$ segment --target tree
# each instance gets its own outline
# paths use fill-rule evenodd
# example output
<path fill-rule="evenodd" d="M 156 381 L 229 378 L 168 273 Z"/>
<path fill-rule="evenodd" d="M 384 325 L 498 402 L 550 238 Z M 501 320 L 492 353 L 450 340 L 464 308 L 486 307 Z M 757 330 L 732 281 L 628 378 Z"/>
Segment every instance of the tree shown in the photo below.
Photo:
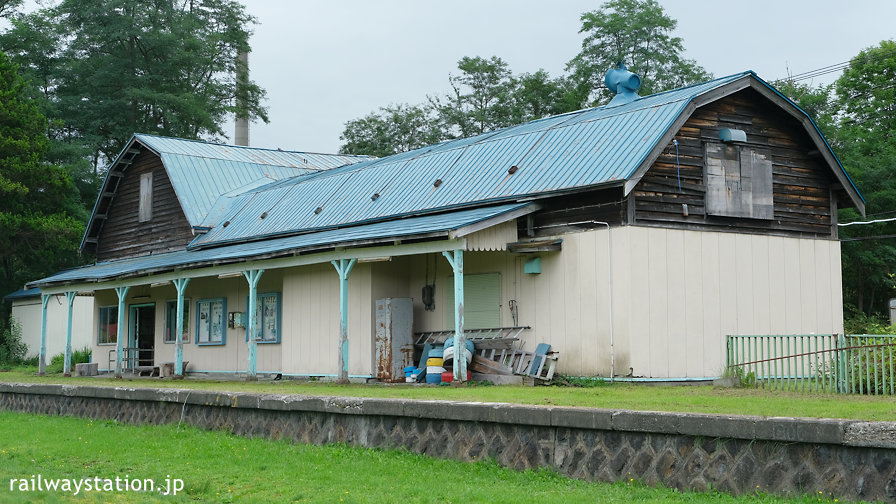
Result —
<path fill-rule="evenodd" d="M 57 6 L 15 19 L 13 28 L 0 39 L 0 47 L 15 53 L 17 60 L 38 77 L 38 85 L 47 96 L 51 118 L 61 120 L 58 133 L 72 144 L 87 147 L 95 166 L 114 157 L 133 133 L 140 132 L 191 138 L 219 139 L 223 134 L 221 127 L 226 117 L 237 112 L 237 52 L 248 51 L 249 26 L 255 21 L 240 3 L 232 0 L 62 0 Z M 261 103 L 265 91 L 250 81 L 244 93 L 250 118 L 268 119 Z"/>
<path fill-rule="evenodd" d="M 42 161 L 48 148 L 47 121 L 26 93 L 26 82 L 18 73 L 17 67 L 4 53 L 0 52 L 0 247 L 3 251 L 0 261 L 0 291 L 7 293 L 21 288 L 24 283 L 78 263 L 76 251 L 83 224 L 71 216 L 69 211 L 80 207 L 76 191 L 65 168 Z"/>
<path fill-rule="evenodd" d="M 340 137 L 345 143 L 340 148 L 340 153 L 363 154 L 380 157 L 411 150 L 441 141 L 443 135 L 432 107 L 400 104 L 380 108 L 378 112 L 373 112 L 362 118 L 349 121 Z"/>
<path fill-rule="evenodd" d="M 612 96 L 603 84 L 604 74 L 618 62 L 624 62 L 630 70 L 642 78 L 641 94 L 646 95 L 711 79 L 711 75 L 693 61 L 682 57 L 683 47 L 682 38 L 671 36 L 678 22 L 669 17 L 656 0 L 610 0 L 602 5 L 600 9 L 582 14 L 581 18 L 582 26 L 580 33 L 585 33 L 581 52 L 567 64 L 567 68 L 572 70 L 572 76 L 578 82 L 579 98 L 583 103 L 606 103 Z"/>
<path fill-rule="evenodd" d="M 834 141 L 839 156 L 855 183 L 865 196 L 867 217 L 873 219 L 896 217 L 896 179 L 892 176 L 896 169 L 896 41 L 883 41 L 877 46 L 862 51 L 856 56 L 835 84 L 836 98 L 839 110 L 839 126 Z M 871 315 L 885 313 L 888 298 L 896 296 L 896 241 L 891 238 L 877 238 L 896 234 L 896 223 L 888 222 L 879 224 L 845 227 L 841 229 L 845 302 L 863 313 Z M 861 216 L 851 209 L 840 212 L 841 222 L 860 220 Z"/>
<path fill-rule="evenodd" d="M 837 132 L 836 117 L 839 112 L 839 107 L 833 95 L 833 85 L 820 85 L 815 87 L 790 80 L 782 80 L 771 83 L 775 88 L 796 104 L 812 118 L 826 138 L 833 139 Z"/>
<path fill-rule="evenodd" d="M 438 112 L 444 130 L 450 138 L 467 137 L 514 124 L 512 94 L 517 84 L 507 63 L 500 58 L 494 56 L 489 59 L 478 57 L 463 57 L 458 63 L 459 75 L 451 75 L 448 79 L 453 91 L 441 98 L 432 98 L 431 102 Z"/>

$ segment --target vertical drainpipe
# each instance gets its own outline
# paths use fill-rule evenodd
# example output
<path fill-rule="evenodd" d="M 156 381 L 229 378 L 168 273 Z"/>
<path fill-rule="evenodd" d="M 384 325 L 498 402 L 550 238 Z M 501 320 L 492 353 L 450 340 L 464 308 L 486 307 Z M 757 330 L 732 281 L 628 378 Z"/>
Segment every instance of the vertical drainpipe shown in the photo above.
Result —
<path fill-rule="evenodd" d="M 340 281 L 340 330 L 337 353 L 338 353 L 338 368 L 337 383 L 348 383 L 348 364 L 349 350 L 347 333 L 348 315 L 348 277 L 356 263 L 356 259 L 342 259 L 330 261 L 339 275 Z"/>
<path fill-rule="evenodd" d="M 174 369 L 175 378 L 183 378 L 183 355 L 184 303 L 184 297 L 185 289 L 190 280 L 189 278 L 180 278 L 173 281 L 174 285 L 177 290 L 176 319 L 176 348 L 175 371 Z"/>
<path fill-rule="evenodd" d="M 115 288 L 118 298 L 118 311 L 116 353 L 115 378 L 122 378 L 123 343 L 125 335 L 124 321 L 125 309 L 125 299 L 129 290 L 129 287 L 119 287 Z"/>
<path fill-rule="evenodd" d="M 464 298 L 463 267 L 463 250 L 459 249 L 452 252 L 444 251 L 442 253 L 452 266 L 454 277 L 455 319 L 454 354 L 454 381 L 465 382 L 467 378 L 467 369 L 465 357 L 466 349 L 466 338 L 463 330 L 464 326 Z"/>
<path fill-rule="evenodd" d="M 71 377 L 71 359 L 72 351 L 71 344 L 72 328 L 73 308 L 73 304 L 77 294 L 77 292 L 70 291 L 65 293 L 68 302 L 66 344 L 65 349 L 63 375 L 65 377 Z"/>
<path fill-rule="evenodd" d="M 249 294 L 247 334 L 248 350 L 248 364 L 247 381 L 253 381 L 257 380 L 256 371 L 257 340 L 256 333 L 257 290 L 257 284 L 264 270 L 249 270 L 242 272 L 249 284 Z"/>
<path fill-rule="evenodd" d="M 41 337 L 39 369 L 39 376 L 44 376 L 46 373 L 45 369 L 46 365 L 46 343 L 47 321 L 47 307 L 50 296 L 44 293 L 41 300 L 42 302 L 42 314 Z"/>

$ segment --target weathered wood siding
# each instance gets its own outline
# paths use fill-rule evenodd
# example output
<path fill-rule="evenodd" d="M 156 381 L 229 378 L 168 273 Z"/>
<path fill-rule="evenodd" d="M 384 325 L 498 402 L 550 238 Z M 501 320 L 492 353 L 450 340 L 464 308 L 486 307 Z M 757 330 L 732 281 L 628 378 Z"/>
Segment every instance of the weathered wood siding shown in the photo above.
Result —
<path fill-rule="evenodd" d="M 623 199 L 621 186 L 598 190 L 590 190 L 541 200 L 542 209 L 529 216 L 517 219 L 518 233 L 519 238 L 547 236 L 570 232 L 576 232 L 602 227 L 593 221 L 607 222 L 611 225 L 618 225 L 624 223 L 626 218 L 626 204 Z"/>
<path fill-rule="evenodd" d="M 135 158 L 134 162 L 125 172 L 108 211 L 108 216 L 98 237 L 96 253 L 98 261 L 161 253 L 184 248 L 193 238 L 192 230 L 184 215 L 165 170 L 159 157 L 146 150 Z M 139 222 L 141 175 L 152 173 L 152 190 L 150 219 L 145 222 Z"/>
<path fill-rule="evenodd" d="M 675 147 L 670 145 L 660 156 L 631 193 L 634 205 L 634 221 L 629 224 L 725 230 L 824 237 L 832 237 L 832 186 L 834 179 L 821 157 L 811 153 L 815 148 L 802 126 L 753 90 L 748 89 L 697 109 L 675 136 L 679 143 L 677 159 Z M 747 136 L 746 146 L 769 154 L 772 164 L 773 190 L 773 217 L 769 219 L 736 218 L 707 215 L 706 208 L 707 185 L 705 180 L 706 144 L 719 144 L 719 130 L 725 128 L 744 130 Z M 683 210 L 683 204 L 687 204 L 687 216 Z"/>

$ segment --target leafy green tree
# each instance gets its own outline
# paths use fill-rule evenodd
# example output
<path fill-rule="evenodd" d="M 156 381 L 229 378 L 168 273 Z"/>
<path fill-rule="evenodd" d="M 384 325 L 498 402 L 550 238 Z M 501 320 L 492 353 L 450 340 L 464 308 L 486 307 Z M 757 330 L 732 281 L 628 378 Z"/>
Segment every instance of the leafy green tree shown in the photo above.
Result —
<path fill-rule="evenodd" d="M 442 141 L 442 132 L 439 128 L 438 120 L 431 107 L 400 104 L 380 108 L 378 112 L 373 112 L 362 118 L 347 122 L 340 138 L 344 143 L 340 149 L 340 153 L 363 154 L 380 157 L 411 150 Z"/>
<path fill-rule="evenodd" d="M 26 93 L 26 82 L 18 73 L 17 67 L 4 53 L 0 52 L 0 247 L 3 251 L 0 261 L 0 292 L 7 293 L 21 288 L 24 283 L 78 263 L 76 251 L 84 223 L 74 218 L 68 211 L 80 209 L 76 191 L 65 168 L 42 161 L 48 148 L 47 121 Z"/>
<path fill-rule="evenodd" d="M 255 21 L 240 3 L 233 0 L 63 0 L 56 6 L 14 19 L 13 28 L 0 39 L 0 47 L 14 54 L 47 98 L 46 109 L 52 119 L 61 121 L 56 129 L 57 137 L 77 147 L 86 148 L 95 166 L 114 157 L 135 131 L 190 138 L 219 139 L 223 134 L 221 127 L 226 117 L 237 112 L 237 52 L 248 51 L 249 28 Z M 244 93 L 251 118 L 268 119 L 261 103 L 265 92 L 256 84 L 250 81 Z"/>
<path fill-rule="evenodd" d="M 547 71 L 541 69 L 533 73 L 523 74 L 515 78 L 516 86 L 511 95 L 512 102 L 514 107 L 514 123 L 520 123 L 577 110 L 581 108 L 574 82 L 564 77 L 556 78 L 551 78 Z"/>
<path fill-rule="evenodd" d="M 678 22 L 668 16 L 656 0 L 611 0 L 601 5 L 601 9 L 581 14 L 582 27 L 579 33 L 585 33 L 581 52 L 567 64 L 572 71 L 572 76 L 578 83 L 579 97 L 583 105 L 605 103 L 613 96 L 602 84 L 606 71 L 621 61 L 642 79 L 640 94 L 646 95 L 711 79 L 711 75 L 695 62 L 681 57 L 684 51 L 682 38 L 671 36 Z"/>
<path fill-rule="evenodd" d="M 437 110 L 444 129 L 450 138 L 467 137 L 514 124 L 513 103 L 512 95 L 516 85 L 516 81 L 507 63 L 500 58 L 494 56 L 489 59 L 478 57 L 463 57 L 458 63 L 459 75 L 450 75 L 449 82 L 453 91 L 442 98 L 434 98 L 430 100 Z"/>
<path fill-rule="evenodd" d="M 889 40 L 862 51 L 856 56 L 835 84 L 840 123 L 835 138 L 835 146 L 842 162 L 865 197 L 867 217 L 871 219 L 882 219 L 896 217 L 896 141 L 896 42 Z M 841 239 L 860 239 L 856 241 L 844 241 L 842 251 L 845 302 L 860 312 L 871 315 L 886 312 L 888 299 L 896 294 L 896 240 L 886 237 L 896 234 L 896 223 L 887 222 L 871 225 L 841 227 Z M 840 215 L 841 222 L 861 220 L 861 216 L 851 210 L 843 210 Z"/>
<path fill-rule="evenodd" d="M 839 112 L 839 106 L 833 94 L 834 85 L 820 85 L 815 87 L 790 80 L 783 80 L 771 82 L 775 88 L 795 103 L 813 119 L 823 134 L 830 140 L 836 138 L 837 130 L 836 117 Z"/>

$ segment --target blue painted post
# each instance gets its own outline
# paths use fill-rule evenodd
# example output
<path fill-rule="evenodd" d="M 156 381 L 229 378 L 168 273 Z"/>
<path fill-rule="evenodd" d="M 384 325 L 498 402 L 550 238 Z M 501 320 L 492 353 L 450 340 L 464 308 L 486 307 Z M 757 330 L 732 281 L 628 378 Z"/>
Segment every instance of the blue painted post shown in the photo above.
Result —
<path fill-rule="evenodd" d="M 256 372 L 257 352 L 256 318 L 257 304 L 257 284 L 264 270 L 249 270 L 242 272 L 249 284 L 249 294 L 247 338 L 248 342 L 248 364 L 247 381 L 253 381 L 257 380 Z"/>
<path fill-rule="evenodd" d="M 77 293 L 69 291 L 71 292 L 66 292 L 66 297 L 68 302 L 67 323 L 67 327 L 66 344 L 64 358 L 64 362 L 63 377 L 71 377 L 71 357 L 72 351 L 71 344 L 72 328 L 73 306 Z"/>
<path fill-rule="evenodd" d="M 454 278 L 455 316 L 454 359 L 454 365 L 453 369 L 455 381 L 465 382 L 467 378 L 467 365 L 465 357 L 466 349 L 466 338 L 464 332 L 464 294 L 463 271 L 463 252 L 460 248 L 452 252 L 442 252 L 453 268 Z"/>
<path fill-rule="evenodd" d="M 338 355 L 338 370 L 337 383 L 348 383 L 348 365 L 349 349 L 347 333 L 348 315 L 348 276 L 356 263 L 356 259 L 340 259 L 338 262 L 335 260 L 331 262 L 338 274 L 340 279 L 340 332 L 337 351 Z"/>
<path fill-rule="evenodd" d="M 176 319 L 176 347 L 175 370 L 174 369 L 175 378 L 183 378 L 183 334 L 184 322 L 183 318 L 184 314 L 184 295 L 186 287 L 190 280 L 189 278 L 174 279 L 173 283 L 177 290 Z"/>
<path fill-rule="evenodd" d="M 43 377 L 46 373 L 45 369 L 46 365 L 46 344 L 47 322 L 47 307 L 50 296 L 46 294 L 42 294 L 42 314 L 41 337 L 39 368 L 39 375 Z"/>
<path fill-rule="evenodd" d="M 129 290 L 129 287 L 117 287 L 115 290 L 118 297 L 118 313 L 116 350 L 117 354 L 116 358 L 115 377 L 120 379 L 122 376 L 123 346 L 123 342 L 126 333 L 124 325 L 125 305 L 125 299 Z"/>

